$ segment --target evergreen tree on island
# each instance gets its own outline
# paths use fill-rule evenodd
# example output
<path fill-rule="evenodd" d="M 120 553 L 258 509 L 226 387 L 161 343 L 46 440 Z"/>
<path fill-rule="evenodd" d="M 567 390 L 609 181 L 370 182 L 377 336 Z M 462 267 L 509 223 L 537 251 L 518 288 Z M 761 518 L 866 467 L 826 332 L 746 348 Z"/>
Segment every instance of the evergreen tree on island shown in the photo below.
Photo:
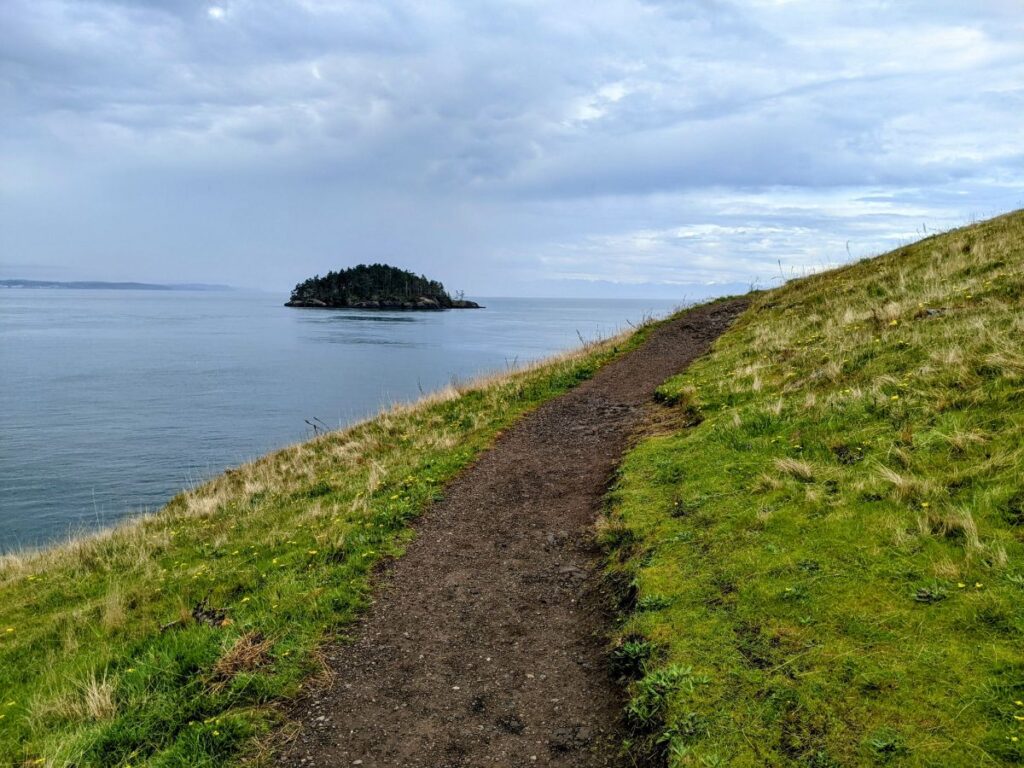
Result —
<path fill-rule="evenodd" d="M 351 268 L 330 272 L 323 276 L 318 275 L 296 285 L 286 306 L 293 307 L 317 308 L 406 309 L 435 310 L 455 308 L 479 308 L 478 304 L 464 299 L 460 293 L 453 299 L 441 283 L 409 271 L 379 263 L 370 265 L 361 264 Z"/>

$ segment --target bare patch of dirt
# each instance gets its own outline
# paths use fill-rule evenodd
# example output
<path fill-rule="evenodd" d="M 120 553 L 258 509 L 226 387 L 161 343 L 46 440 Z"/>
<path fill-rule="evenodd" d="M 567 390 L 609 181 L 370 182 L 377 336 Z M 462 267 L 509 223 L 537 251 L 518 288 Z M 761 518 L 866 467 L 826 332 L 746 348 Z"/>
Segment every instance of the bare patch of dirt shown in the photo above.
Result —
<path fill-rule="evenodd" d="M 657 328 L 641 347 L 600 370 L 591 380 L 529 414 L 507 432 L 416 522 L 416 537 L 405 554 L 382 572 L 374 606 L 356 631 L 355 641 L 326 649 L 330 682 L 310 689 L 291 713 L 303 725 L 279 758 L 279 765 L 427 768 L 543 765 L 597 768 L 620 763 L 622 694 L 610 677 L 605 650 L 612 596 L 602 592 L 593 529 L 610 476 L 644 419 L 656 387 L 702 354 L 747 305 L 741 299 L 701 307 Z"/>

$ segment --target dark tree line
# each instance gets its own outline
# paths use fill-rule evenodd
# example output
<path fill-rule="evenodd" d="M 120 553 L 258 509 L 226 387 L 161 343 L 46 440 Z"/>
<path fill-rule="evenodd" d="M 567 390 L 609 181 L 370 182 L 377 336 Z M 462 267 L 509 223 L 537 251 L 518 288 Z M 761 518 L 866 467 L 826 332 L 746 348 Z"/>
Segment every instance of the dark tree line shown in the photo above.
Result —
<path fill-rule="evenodd" d="M 318 302 L 335 307 L 350 307 L 369 302 L 396 303 L 412 303 L 424 300 L 431 300 L 441 307 L 451 307 L 453 302 L 441 283 L 402 269 L 379 263 L 370 265 L 361 264 L 351 268 L 330 272 L 323 276 L 318 275 L 297 284 L 291 294 L 290 303 L 300 304 Z"/>

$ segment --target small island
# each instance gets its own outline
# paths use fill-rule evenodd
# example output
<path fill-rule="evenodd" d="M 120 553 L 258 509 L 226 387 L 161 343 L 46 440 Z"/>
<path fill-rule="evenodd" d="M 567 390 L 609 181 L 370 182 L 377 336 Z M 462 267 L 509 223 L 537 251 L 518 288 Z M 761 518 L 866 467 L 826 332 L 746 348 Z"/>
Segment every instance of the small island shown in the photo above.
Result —
<path fill-rule="evenodd" d="M 453 299 L 441 283 L 402 269 L 383 264 L 361 265 L 316 276 L 296 285 L 286 306 L 304 308 L 343 308 L 401 310 L 434 310 L 472 308 L 482 308 L 477 303 L 464 299 L 460 293 Z"/>

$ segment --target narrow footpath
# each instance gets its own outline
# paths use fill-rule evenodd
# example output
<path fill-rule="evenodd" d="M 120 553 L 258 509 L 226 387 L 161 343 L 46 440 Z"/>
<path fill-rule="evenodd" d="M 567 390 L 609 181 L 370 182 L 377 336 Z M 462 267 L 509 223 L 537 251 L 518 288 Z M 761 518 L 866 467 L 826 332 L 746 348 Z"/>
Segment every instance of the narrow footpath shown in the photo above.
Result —
<path fill-rule="evenodd" d="M 458 766 L 565 766 L 594 768 L 616 765 L 621 731 L 622 694 L 608 674 L 606 658 L 610 598 L 601 589 L 593 527 L 612 473 L 644 419 L 656 387 L 701 355 L 747 305 L 740 299 L 701 307 L 655 329 L 644 345 L 601 369 L 593 378 L 528 415 L 506 432 L 416 523 L 416 536 L 404 556 L 390 564 L 380 576 L 374 605 L 354 631 L 354 641 L 326 649 L 331 683 L 312 687 L 292 710 L 302 728 L 278 759 L 279 766 L 362 766 L 366 768 L 454 768 Z"/>

